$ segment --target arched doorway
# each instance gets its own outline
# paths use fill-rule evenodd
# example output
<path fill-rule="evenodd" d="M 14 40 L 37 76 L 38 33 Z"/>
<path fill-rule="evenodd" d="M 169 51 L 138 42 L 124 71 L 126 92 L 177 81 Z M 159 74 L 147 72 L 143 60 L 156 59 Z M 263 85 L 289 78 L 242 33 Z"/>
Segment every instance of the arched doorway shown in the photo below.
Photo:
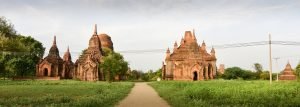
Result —
<path fill-rule="evenodd" d="M 193 79 L 194 81 L 198 80 L 198 74 L 195 70 L 193 73 Z"/>
<path fill-rule="evenodd" d="M 48 69 L 46 68 L 44 68 L 43 74 L 44 76 L 48 76 Z"/>

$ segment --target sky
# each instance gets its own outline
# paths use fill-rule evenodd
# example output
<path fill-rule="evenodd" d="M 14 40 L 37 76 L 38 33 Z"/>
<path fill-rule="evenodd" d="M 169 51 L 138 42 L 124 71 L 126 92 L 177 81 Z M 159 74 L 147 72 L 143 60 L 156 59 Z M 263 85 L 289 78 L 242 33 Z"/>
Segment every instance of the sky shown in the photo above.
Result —
<path fill-rule="evenodd" d="M 269 32 L 272 36 L 272 40 L 289 41 L 300 41 L 300 0 L 0 0 L 0 16 L 6 17 L 14 26 L 18 33 L 31 36 L 43 43 L 44 47 L 46 48 L 45 55 L 47 55 L 52 43 L 53 35 L 57 35 L 57 43 L 61 57 L 69 45 L 73 61 L 77 59 L 82 50 L 88 47 L 88 42 L 93 33 L 93 28 L 94 24 L 98 24 L 98 33 L 105 33 L 111 36 L 114 46 L 115 51 L 122 52 L 129 50 L 142 50 L 163 49 L 172 48 L 175 41 L 179 42 L 183 36 L 185 31 L 194 29 L 199 45 L 204 40 L 207 46 L 240 43 L 263 41 L 267 41 Z M 253 70 L 253 63 L 261 63 L 266 71 L 269 69 L 269 65 L 268 46 L 255 46 L 249 47 L 223 49 L 216 49 L 217 64 L 225 64 L 225 67 L 230 67 L 237 66 L 246 69 Z M 122 53 L 132 69 L 147 71 L 151 69 L 156 70 L 160 68 L 165 58 L 165 51 L 149 53 Z M 283 70 L 288 60 L 294 68 L 300 60 L 300 46 L 284 46 L 274 45 L 272 49 L 272 53 L 273 58 L 280 57 L 277 61 L 273 60 L 273 68 L 275 72 Z"/>

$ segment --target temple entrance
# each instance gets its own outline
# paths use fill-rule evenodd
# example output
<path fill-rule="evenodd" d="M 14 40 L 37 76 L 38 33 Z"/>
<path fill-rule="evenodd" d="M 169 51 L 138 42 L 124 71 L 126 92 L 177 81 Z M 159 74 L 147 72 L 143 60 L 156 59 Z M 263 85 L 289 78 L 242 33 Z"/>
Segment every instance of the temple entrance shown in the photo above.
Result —
<path fill-rule="evenodd" d="M 198 74 L 195 70 L 193 73 L 193 79 L 194 81 L 198 80 Z"/>
<path fill-rule="evenodd" d="M 48 76 L 48 69 L 46 68 L 45 67 L 43 72 L 44 76 Z"/>

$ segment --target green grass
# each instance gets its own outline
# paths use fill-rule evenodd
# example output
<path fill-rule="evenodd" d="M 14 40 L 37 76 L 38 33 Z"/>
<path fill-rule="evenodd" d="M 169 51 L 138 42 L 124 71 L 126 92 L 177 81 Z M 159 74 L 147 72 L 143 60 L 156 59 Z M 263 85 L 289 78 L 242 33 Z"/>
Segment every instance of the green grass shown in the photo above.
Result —
<path fill-rule="evenodd" d="M 128 94 L 130 90 L 133 86 L 133 82 L 114 82 L 110 83 L 104 82 L 89 82 L 69 80 L 63 80 L 59 81 L 0 81 L 0 106 L 60 106 L 74 106 L 87 107 L 91 106 L 104 107 L 114 106 L 117 102 L 121 100 Z"/>
<path fill-rule="evenodd" d="M 257 107 L 266 106 L 270 107 L 295 106 L 300 106 L 300 83 L 295 81 L 286 81 L 274 82 L 271 86 L 268 81 L 251 81 L 219 80 L 215 80 L 213 81 L 186 82 L 174 81 L 166 81 L 149 83 L 159 94 L 163 98 L 172 106 L 177 107 L 202 107 L 225 106 L 248 107 Z"/>

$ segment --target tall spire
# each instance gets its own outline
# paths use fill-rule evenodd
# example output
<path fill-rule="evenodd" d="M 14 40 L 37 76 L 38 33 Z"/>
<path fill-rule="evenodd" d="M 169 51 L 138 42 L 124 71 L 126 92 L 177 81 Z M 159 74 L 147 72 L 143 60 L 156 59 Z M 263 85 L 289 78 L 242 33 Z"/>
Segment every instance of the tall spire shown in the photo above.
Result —
<path fill-rule="evenodd" d="M 67 48 L 67 52 L 71 52 L 69 50 L 69 45 Z"/>
<path fill-rule="evenodd" d="M 54 35 L 53 45 L 56 45 L 56 36 Z"/>
<path fill-rule="evenodd" d="M 49 52 L 48 56 L 59 56 L 59 51 L 57 47 L 56 41 L 56 37 L 54 34 L 53 44 L 50 49 Z"/>
<path fill-rule="evenodd" d="M 95 24 L 94 29 L 94 35 L 97 35 L 97 24 Z"/>

